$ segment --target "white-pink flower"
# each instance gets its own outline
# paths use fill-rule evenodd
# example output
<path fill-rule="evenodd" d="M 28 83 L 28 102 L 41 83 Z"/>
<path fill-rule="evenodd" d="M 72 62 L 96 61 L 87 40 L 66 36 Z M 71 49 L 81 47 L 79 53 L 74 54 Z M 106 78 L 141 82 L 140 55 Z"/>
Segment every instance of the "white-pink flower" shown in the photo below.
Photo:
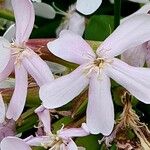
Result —
<path fill-rule="evenodd" d="M 34 13 L 34 9 L 32 4 L 30 0 L 22 0 L 20 3 L 20 0 L 12 0 L 12 4 L 16 21 L 16 33 L 15 38 L 13 43 L 8 43 L 10 42 L 5 39 L 6 38 L 0 37 L 0 50 L 1 48 L 0 57 L 0 81 L 2 81 L 6 79 L 14 69 L 15 71 L 15 87 L 14 92 L 9 105 L 8 108 L 6 116 L 8 119 L 12 119 L 17 120 L 22 112 L 24 107 L 27 93 L 28 81 L 28 76 L 27 71 L 34 78 L 39 86 L 43 85 L 45 83 L 49 82 L 53 80 L 53 76 L 46 63 L 35 53 L 30 48 L 26 46 L 26 42 L 28 39 L 31 33 L 34 23 L 35 14 Z"/>
<path fill-rule="evenodd" d="M 46 109 L 42 106 L 40 106 L 37 110 L 36 108 L 36 113 L 38 113 L 39 118 L 42 122 L 43 123 L 46 135 L 37 136 L 35 137 L 31 136 L 23 140 L 19 138 L 15 137 L 7 137 L 3 139 L 0 146 L 1 150 L 14 150 L 18 149 L 23 150 L 31 150 L 31 146 L 40 146 L 50 150 L 55 150 L 59 149 L 64 150 L 79 150 L 77 146 L 73 140 L 71 139 L 74 137 L 79 137 L 86 136 L 90 134 L 88 129 L 85 123 L 84 122 L 80 128 L 74 128 L 66 129 L 68 128 L 63 128 L 58 131 L 57 130 L 57 134 L 52 134 L 50 127 L 50 120 L 49 115 L 50 115 L 47 109 Z M 85 150 L 84 148 L 80 148 L 80 150 Z"/>
<path fill-rule="evenodd" d="M 150 103 L 150 69 L 146 68 L 139 68 L 130 66 L 122 61 L 114 57 L 119 55 L 128 49 L 136 46 L 141 44 L 150 39 L 150 15 L 138 15 L 131 18 L 119 26 L 99 47 L 95 54 L 91 47 L 79 36 L 72 33 L 68 31 L 64 31 L 61 33 L 59 38 L 52 42 L 49 42 L 48 45 L 49 50 L 55 55 L 61 58 L 71 62 L 81 65 L 71 73 L 67 75 L 54 80 L 51 84 L 47 84 L 43 85 L 40 89 L 40 97 L 43 102 L 44 107 L 52 109 L 65 105 L 73 99 L 78 95 L 89 85 L 89 94 L 86 119 L 88 127 L 91 133 L 95 134 L 99 133 L 103 133 L 105 135 L 109 135 L 113 129 L 114 121 L 114 109 L 111 94 L 110 87 L 111 89 L 110 78 L 111 78 L 120 84 L 124 87 L 133 95 L 141 101 L 145 103 Z"/>

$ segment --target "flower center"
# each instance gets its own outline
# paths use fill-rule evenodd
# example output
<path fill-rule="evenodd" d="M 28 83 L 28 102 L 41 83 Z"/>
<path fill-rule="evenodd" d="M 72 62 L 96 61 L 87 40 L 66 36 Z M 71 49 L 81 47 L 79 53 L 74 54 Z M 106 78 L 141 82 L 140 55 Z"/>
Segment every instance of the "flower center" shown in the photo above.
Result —
<path fill-rule="evenodd" d="M 21 61 L 23 57 L 29 55 L 30 53 L 29 54 L 29 49 L 25 46 L 16 45 L 15 43 L 11 43 L 10 48 L 12 52 L 12 56 L 15 56 L 16 59 L 15 64 L 19 65 L 20 66 Z"/>
<path fill-rule="evenodd" d="M 49 150 L 55 150 L 60 148 L 60 146 L 63 142 L 61 138 L 57 135 L 50 133 L 49 136 L 49 140 L 46 142 L 41 143 L 41 146 L 47 149 L 49 148 Z"/>
<path fill-rule="evenodd" d="M 84 68 L 84 74 L 85 72 L 88 78 L 92 73 L 94 73 L 95 72 L 100 80 L 101 78 L 103 69 L 108 65 L 110 65 L 113 61 L 113 59 L 103 58 L 98 57 L 97 59 L 96 59 L 92 62 L 87 64 Z"/>

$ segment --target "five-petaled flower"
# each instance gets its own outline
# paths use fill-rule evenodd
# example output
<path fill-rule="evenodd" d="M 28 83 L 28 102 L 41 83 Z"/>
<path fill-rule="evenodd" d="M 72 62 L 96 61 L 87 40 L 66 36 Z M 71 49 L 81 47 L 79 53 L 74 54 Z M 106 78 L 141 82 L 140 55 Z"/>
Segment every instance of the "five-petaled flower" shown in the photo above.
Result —
<path fill-rule="evenodd" d="M 4 80 L 10 75 L 13 70 L 15 70 L 15 87 L 13 95 L 9 105 L 8 108 L 6 116 L 8 119 L 12 119 L 17 120 L 21 114 L 23 110 L 25 103 L 27 92 L 28 81 L 28 77 L 27 72 L 31 73 L 30 74 L 36 81 L 39 86 L 43 85 L 45 83 L 49 82 L 53 80 L 53 76 L 49 68 L 45 62 L 35 53 L 30 48 L 26 46 L 26 42 L 28 39 L 31 33 L 34 23 L 35 14 L 34 13 L 34 9 L 32 4 L 30 0 L 22 0 L 20 3 L 20 0 L 12 0 L 12 4 L 16 21 L 16 32 L 15 39 L 13 43 L 11 43 L 2 37 L 0 39 L 0 47 L 1 51 L 0 60 L 0 81 Z"/>
<path fill-rule="evenodd" d="M 109 135 L 113 129 L 114 123 L 114 109 L 111 94 L 111 89 L 110 78 L 111 78 L 127 89 L 134 96 L 141 101 L 145 103 L 150 103 L 150 69 L 146 68 L 139 68 L 130 66 L 117 58 L 114 58 L 122 53 L 126 50 L 141 44 L 150 39 L 150 15 L 138 15 L 131 18 L 119 26 L 99 47 L 95 54 L 89 45 L 79 36 L 73 33 L 68 31 L 64 31 L 61 33 L 59 38 L 54 41 L 48 43 L 48 47 L 51 52 L 55 55 L 61 58 L 72 62 L 81 65 L 71 73 L 65 76 L 59 78 L 53 81 L 52 83 L 41 86 L 40 91 L 40 97 L 43 102 L 44 107 L 52 109 L 65 105 L 73 99 L 78 95 L 89 85 L 87 113 L 86 117 L 87 125 L 91 133 L 96 134 L 101 133 L 105 135 Z"/>

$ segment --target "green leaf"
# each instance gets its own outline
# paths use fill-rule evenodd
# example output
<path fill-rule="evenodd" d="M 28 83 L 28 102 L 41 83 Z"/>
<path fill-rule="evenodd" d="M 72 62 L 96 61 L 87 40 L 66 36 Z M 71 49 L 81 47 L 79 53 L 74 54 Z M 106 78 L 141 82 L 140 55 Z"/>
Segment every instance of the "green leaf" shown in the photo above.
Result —
<path fill-rule="evenodd" d="M 76 144 L 79 146 L 85 147 L 86 149 L 87 150 L 100 150 L 100 143 L 99 145 L 98 141 L 100 138 L 100 136 L 98 135 L 89 135 L 89 136 L 78 138 L 75 140 Z"/>
<path fill-rule="evenodd" d="M 53 124 L 52 125 L 54 133 L 55 133 L 62 128 L 63 125 L 66 125 L 72 122 L 72 118 L 68 117 L 64 117 L 58 120 L 58 121 Z"/>
<path fill-rule="evenodd" d="M 85 39 L 91 40 L 102 41 L 106 39 L 106 36 L 107 38 L 110 34 L 111 33 L 112 33 L 114 25 L 113 20 L 114 22 L 113 17 L 114 16 L 110 16 L 104 15 L 98 16 L 94 15 L 96 16 L 92 16 L 90 19 L 85 31 Z"/>

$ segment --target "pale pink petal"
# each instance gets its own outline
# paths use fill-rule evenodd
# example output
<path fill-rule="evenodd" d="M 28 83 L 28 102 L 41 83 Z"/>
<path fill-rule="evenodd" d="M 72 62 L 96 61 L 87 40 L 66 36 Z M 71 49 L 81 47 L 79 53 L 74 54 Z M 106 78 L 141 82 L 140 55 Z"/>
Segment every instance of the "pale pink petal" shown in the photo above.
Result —
<path fill-rule="evenodd" d="M 150 15 L 144 14 L 142 15 L 137 15 L 130 18 L 119 26 L 105 41 L 101 44 L 97 51 L 97 52 L 99 56 L 112 57 L 116 56 L 124 52 L 124 51 L 132 48 L 142 44 L 150 39 Z"/>
<path fill-rule="evenodd" d="M 51 131 L 51 119 L 49 110 L 45 108 L 41 105 L 41 106 L 36 109 L 35 112 L 35 114 L 36 112 L 39 118 L 43 124 L 44 126 L 44 130 L 46 133 L 50 133 Z"/>
<path fill-rule="evenodd" d="M 51 139 L 50 138 L 49 136 L 42 136 L 38 137 L 34 137 L 29 139 L 30 140 L 25 140 L 26 143 L 31 146 L 42 146 L 42 144 L 47 143 L 49 143 Z"/>
<path fill-rule="evenodd" d="M 67 144 L 66 148 L 67 146 L 67 150 L 78 150 L 78 148 L 74 141 L 71 139 L 70 138 L 70 142 Z"/>
<path fill-rule="evenodd" d="M 22 140 L 16 137 L 7 137 L 3 139 L 0 146 L 1 148 L 1 150 L 18 150 L 16 149 L 21 150 L 32 150 L 29 146 L 28 144 L 27 144 Z"/>
<path fill-rule="evenodd" d="M 19 67 L 17 64 L 15 67 L 15 80 L 16 78 L 15 85 L 15 89 L 13 95 L 9 104 L 8 109 L 6 115 L 6 116 L 8 119 L 12 119 L 17 120 L 20 116 L 24 108 L 25 103 L 27 94 L 28 79 L 26 70 L 25 69 L 22 65 L 23 64 L 19 64 Z"/>
<path fill-rule="evenodd" d="M 20 0 L 12 0 L 12 4 L 14 11 L 15 18 L 16 22 L 16 38 L 15 42 L 18 44 L 22 44 L 23 42 L 27 41 L 30 35 L 33 28 L 35 15 L 34 12 L 34 10 L 31 0 L 21 0 L 21 3 Z"/>
<path fill-rule="evenodd" d="M 0 95 L 0 123 L 3 123 L 5 120 L 5 106 L 1 93 Z"/>
<path fill-rule="evenodd" d="M 111 87 L 110 83 L 110 79 L 103 73 L 102 75 L 101 73 L 101 78 L 98 77 L 97 74 L 93 74 L 93 75 L 91 78 L 89 88 L 89 99 L 87 109 L 87 124 L 88 128 L 92 134 L 96 134 L 101 133 L 104 135 L 109 135 L 112 131 L 114 124 L 114 109 L 111 94 L 110 87 Z"/>
<path fill-rule="evenodd" d="M 74 63 L 81 64 L 88 62 L 89 60 L 93 60 L 96 57 L 90 46 L 83 40 L 83 38 L 78 35 L 77 35 L 71 31 L 67 30 L 63 30 L 60 34 L 60 37 L 57 39 L 53 41 L 48 43 L 48 45 L 47 45 L 50 51 L 55 55 L 63 59 Z"/>
<path fill-rule="evenodd" d="M 0 73 L 4 70 L 8 63 L 10 59 L 11 55 L 11 51 L 9 47 L 10 47 L 10 44 L 7 40 L 2 37 L 0 37 Z"/>
<path fill-rule="evenodd" d="M 136 12 L 122 19 L 121 19 L 121 23 L 122 23 L 133 16 L 138 14 L 147 14 L 150 11 L 150 3 L 144 5 L 144 6 L 141 7 L 140 9 L 138 9 Z M 147 0 L 146 0 L 147 1 Z M 149 0 L 148 1 L 149 1 Z"/>
<path fill-rule="evenodd" d="M 33 4 L 35 12 L 36 15 L 41 17 L 49 19 L 53 19 L 55 17 L 56 13 L 54 9 L 54 8 L 47 4 L 42 2 L 33 2 Z"/>
<path fill-rule="evenodd" d="M 121 60 L 122 60 L 128 64 L 132 66 L 139 67 L 143 67 L 145 63 L 147 52 L 148 52 L 147 47 L 147 43 L 145 43 L 143 44 L 138 46 L 130 49 L 121 54 Z"/>
<path fill-rule="evenodd" d="M 78 11 L 86 15 L 92 14 L 94 12 L 98 9 L 102 2 L 102 0 L 77 0 L 77 4 L 76 7 Z"/>
<path fill-rule="evenodd" d="M 89 80 L 85 75 L 83 72 L 83 67 L 79 67 L 71 73 L 65 76 L 59 78 L 55 80 L 49 84 L 46 84 L 40 88 L 39 94 L 41 99 L 43 102 L 44 107 L 49 108 L 56 108 L 64 105 L 71 101 L 74 98 L 78 95 L 85 89 L 88 84 Z"/>
<path fill-rule="evenodd" d="M 68 25 L 68 30 L 72 31 L 77 34 L 81 36 L 83 35 L 85 28 L 85 18 L 76 12 L 74 13 L 73 14 L 70 19 Z"/>
<path fill-rule="evenodd" d="M 62 138 L 62 139 L 66 139 L 76 137 L 81 137 L 89 135 L 89 132 L 87 132 L 82 128 L 68 128 L 70 129 L 65 129 L 61 130 L 58 136 Z"/>
<path fill-rule="evenodd" d="M 14 62 L 15 62 L 14 58 L 10 58 L 10 59 L 7 65 L 4 70 L 0 73 L 0 82 L 4 80 L 10 75 L 14 68 Z"/>
<path fill-rule="evenodd" d="M 145 68 L 135 67 L 130 66 L 122 61 L 118 59 L 114 59 L 114 61 L 110 67 L 108 68 L 107 69 L 107 73 L 109 77 L 110 77 L 124 87 L 134 96 L 141 101 L 145 103 L 150 104 L 150 70 L 149 68 Z"/>
<path fill-rule="evenodd" d="M 38 55 L 31 51 L 31 55 L 27 57 L 24 57 L 22 61 L 23 64 L 26 69 L 36 81 L 39 86 L 43 86 L 42 85 L 52 81 L 54 80 L 54 78 L 51 71 L 50 70 L 50 69 L 46 63 L 46 62 L 43 61 Z"/>
<path fill-rule="evenodd" d="M 11 42 L 15 39 L 15 35 L 16 29 L 15 24 L 14 24 L 10 26 L 6 31 L 3 36 L 3 37 L 9 41 L 10 42 Z"/>

